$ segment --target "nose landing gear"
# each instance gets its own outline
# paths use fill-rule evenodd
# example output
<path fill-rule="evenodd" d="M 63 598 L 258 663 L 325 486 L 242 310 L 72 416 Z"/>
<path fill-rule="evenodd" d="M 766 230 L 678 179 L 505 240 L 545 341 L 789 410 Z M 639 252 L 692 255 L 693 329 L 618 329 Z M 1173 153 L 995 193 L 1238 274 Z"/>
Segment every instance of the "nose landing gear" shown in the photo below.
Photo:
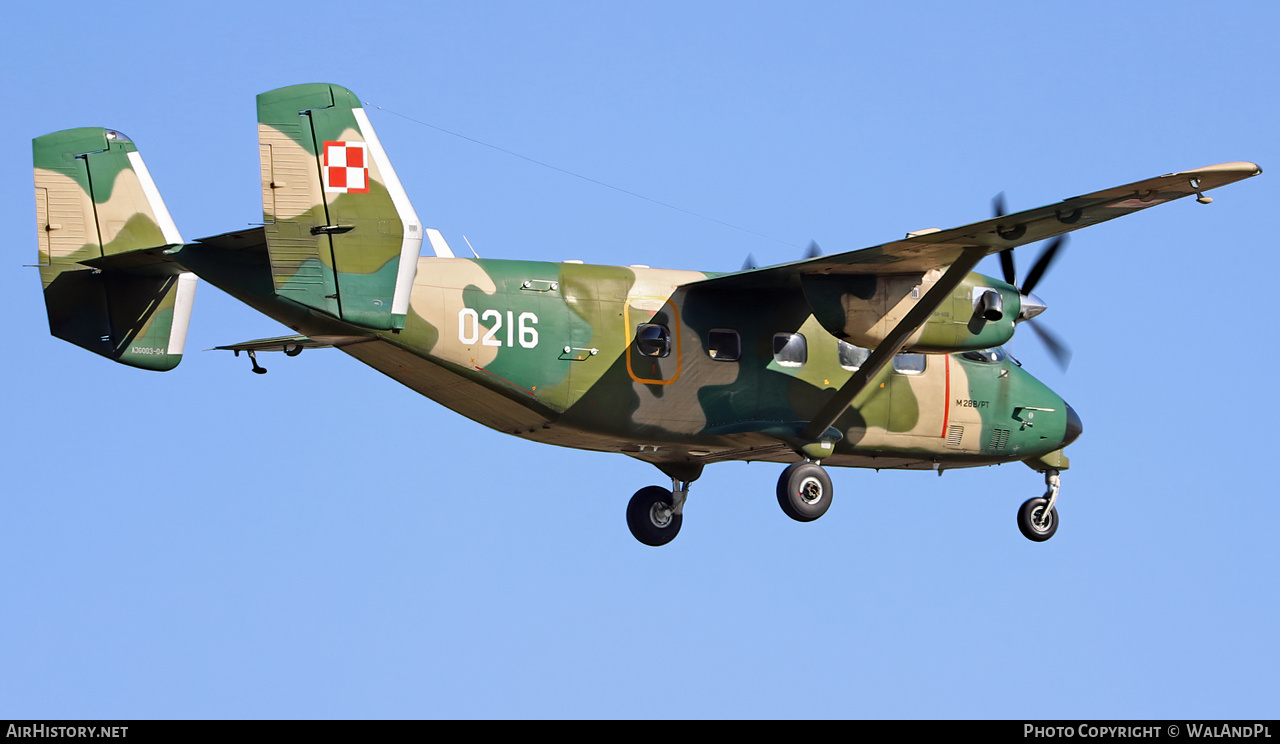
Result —
<path fill-rule="evenodd" d="M 1055 505 L 1060 490 L 1060 475 L 1058 470 L 1045 470 L 1046 492 L 1043 497 L 1032 498 L 1022 504 L 1019 510 L 1017 519 L 1019 529 L 1027 539 L 1037 542 L 1042 542 L 1049 539 L 1055 534 L 1058 527 L 1058 517 Z"/>

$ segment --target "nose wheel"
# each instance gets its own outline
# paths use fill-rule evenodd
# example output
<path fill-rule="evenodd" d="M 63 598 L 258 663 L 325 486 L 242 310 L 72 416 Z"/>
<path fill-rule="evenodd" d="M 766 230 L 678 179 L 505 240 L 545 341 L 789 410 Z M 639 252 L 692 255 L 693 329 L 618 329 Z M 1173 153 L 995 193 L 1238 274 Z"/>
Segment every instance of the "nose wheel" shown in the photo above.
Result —
<path fill-rule="evenodd" d="M 1055 505 L 1060 487 L 1060 479 L 1059 472 L 1055 470 L 1048 470 L 1045 475 L 1047 490 L 1044 496 L 1030 499 L 1022 504 L 1019 510 L 1017 519 L 1019 529 L 1027 539 L 1037 542 L 1047 541 L 1055 534 L 1058 527 L 1058 516 Z"/>

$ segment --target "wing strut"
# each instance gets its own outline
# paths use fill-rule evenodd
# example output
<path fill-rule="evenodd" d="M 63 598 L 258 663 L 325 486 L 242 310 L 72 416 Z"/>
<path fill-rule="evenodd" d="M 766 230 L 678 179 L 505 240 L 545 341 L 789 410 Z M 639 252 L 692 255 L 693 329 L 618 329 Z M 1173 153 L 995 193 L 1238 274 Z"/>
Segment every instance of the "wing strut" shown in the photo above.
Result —
<path fill-rule="evenodd" d="M 816 442 L 848 407 L 854 399 L 906 344 L 910 337 L 950 295 L 986 254 L 985 247 L 975 246 L 965 249 L 920 301 L 916 304 L 875 349 L 868 358 L 854 374 L 811 419 L 801 435 L 805 439 Z"/>

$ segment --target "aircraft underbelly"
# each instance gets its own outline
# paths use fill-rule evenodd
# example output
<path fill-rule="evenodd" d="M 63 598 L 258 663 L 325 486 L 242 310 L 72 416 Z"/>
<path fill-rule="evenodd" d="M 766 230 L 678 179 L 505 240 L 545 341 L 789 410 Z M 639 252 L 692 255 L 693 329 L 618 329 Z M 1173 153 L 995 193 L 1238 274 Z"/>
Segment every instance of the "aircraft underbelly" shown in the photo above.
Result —
<path fill-rule="evenodd" d="M 341 348 L 344 352 L 426 397 L 464 416 L 491 428 L 508 433 L 517 434 L 540 428 L 549 423 L 550 419 L 525 405 L 476 383 L 468 378 L 385 341 L 373 341 Z"/>
<path fill-rule="evenodd" d="M 485 386 L 493 382 L 488 380 L 481 382 L 445 364 L 431 361 L 386 341 L 375 340 L 340 348 L 344 352 L 420 394 L 482 425 L 501 432 L 544 443 L 571 448 L 600 451 L 621 452 L 631 443 L 617 436 L 557 424 L 558 415 L 533 400 L 522 401 Z"/>

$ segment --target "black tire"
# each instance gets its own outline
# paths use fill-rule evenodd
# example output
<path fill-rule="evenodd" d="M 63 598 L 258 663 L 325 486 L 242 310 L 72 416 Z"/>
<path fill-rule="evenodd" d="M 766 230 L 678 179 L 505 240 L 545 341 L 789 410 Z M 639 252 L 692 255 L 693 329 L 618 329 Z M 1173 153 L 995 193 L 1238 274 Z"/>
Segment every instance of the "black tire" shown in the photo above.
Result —
<path fill-rule="evenodd" d="M 627 521 L 629 529 L 635 538 L 642 543 L 651 546 L 662 546 L 674 539 L 680 530 L 682 522 L 682 514 L 671 514 L 664 522 L 656 512 L 661 508 L 670 508 L 672 503 L 672 492 L 666 489 L 658 486 L 650 486 L 641 489 L 632 496 L 627 508 Z"/>
<path fill-rule="evenodd" d="M 803 522 L 813 521 L 825 514 L 831 503 L 833 491 L 829 476 L 820 465 L 810 462 L 798 462 L 785 469 L 779 479 L 777 487 L 777 498 L 782 509 L 790 518 Z"/>
<path fill-rule="evenodd" d="M 1047 524 L 1042 525 L 1037 522 L 1049 501 L 1041 496 L 1027 500 L 1019 509 L 1017 518 L 1019 530 L 1027 539 L 1037 542 L 1042 542 L 1051 538 L 1056 532 L 1059 522 L 1056 507 L 1050 510 L 1048 517 Z"/>

